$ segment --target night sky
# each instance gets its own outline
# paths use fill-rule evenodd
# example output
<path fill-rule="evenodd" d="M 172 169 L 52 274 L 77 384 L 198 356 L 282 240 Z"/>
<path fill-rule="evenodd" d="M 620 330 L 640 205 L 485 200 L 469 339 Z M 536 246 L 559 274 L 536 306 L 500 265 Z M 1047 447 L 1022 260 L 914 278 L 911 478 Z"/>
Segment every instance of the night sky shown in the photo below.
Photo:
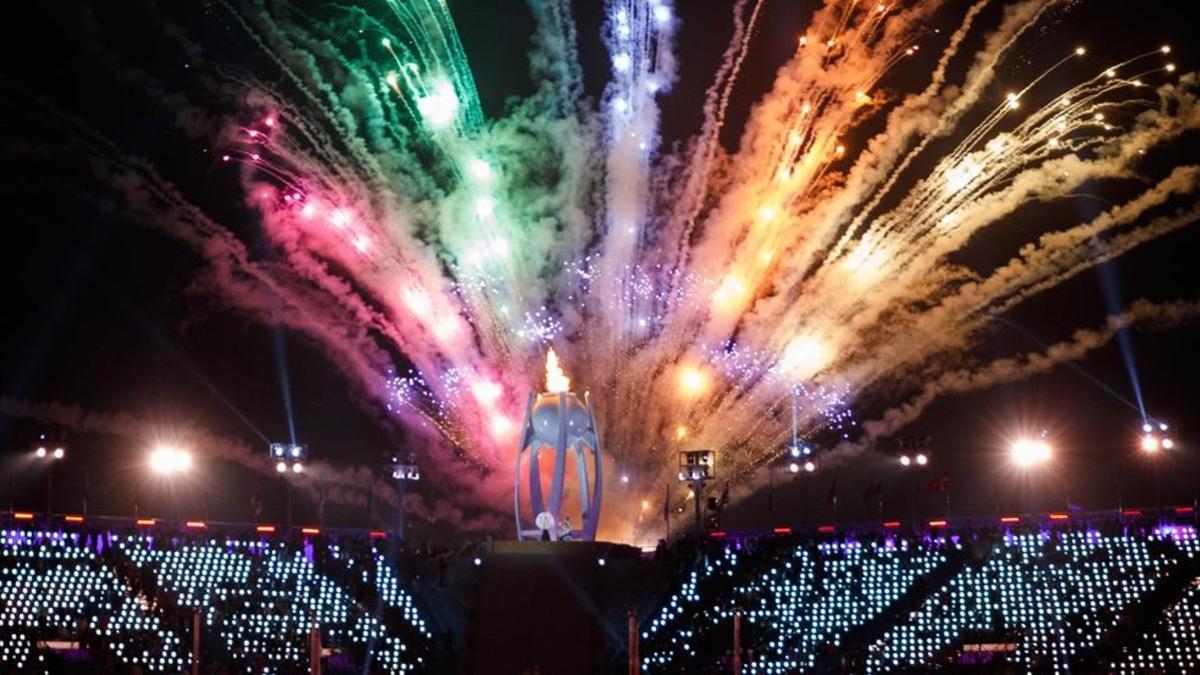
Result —
<path fill-rule="evenodd" d="M 205 292 L 200 262 L 190 250 L 133 222 L 96 195 L 74 124 L 97 128 L 130 153 L 146 157 L 198 204 L 240 235 L 258 255 L 271 256 L 242 200 L 235 172 L 223 169 L 211 150 L 177 135 L 162 111 L 116 79 L 99 54 L 113 53 L 183 87 L 186 58 L 158 35 L 155 15 L 165 10 L 207 49 L 253 69 L 264 64 L 220 7 L 199 2 L 98 5 L 68 1 L 26 4 L 0 27 L 0 146 L 5 154 L 2 265 L 7 287 L 0 333 L 0 389 L 7 400 L 62 403 L 107 413 L 125 413 L 238 439 L 255 447 L 289 435 L 277 358 L 283 353 L 298 435 L 318 457 L 348 464 L 378 465 L 406 444 L 405 432 L 355 395 L 334 366 L 306 338 L 250 320 Z M 1026 381 L 938 401 L 904 434 L 933 437 L 934 464 L 916 480 L 901 473 L 892 457 L 876 453 L 804 483 L 782 475 L 776 484 L 771 517 L 762 493 L 726 514 L 729 527 L 798 524 L 806 488 L 811 520 L 832 519 L 831 484 L 835 479 L 841 519 L 873 519 L 875 507 L 859 497 L 871 481 L 883 482 L 886 517 L 909 517 L 911 484 L 950 474 L 953 513 L 991 514 L 1020 508 L 1021 486 L 1004 453 L 1014 431 L 1047 429 L 1058 452 L 1053 467 L 1041 474 L 1032 492 L 1039 508 L 1114 508 L 1119 488 L 1126 505 L 1154 505 L 1154 479 L 1149 464 L 1136 450 L 1139 416 L 1129 364 L 1116 341 L 1083 361 Z M 978 345 L 988 356 L 1040 350 L 1142 297 L 1159 301 L 1200 298 L 1196 267 L 1200 230 L 1194 225 L 1138 248 L 1113 263 L 1079 275 L 1016 309 Z M 1200 64 L 1189 38 L 1195 25 L 1177 13 L 1182 3 L 1109 1 L 1077 4 L 1037 29 L 1005 64 L 997 85 L 1027 80 L 1076 44 L 1086 44 L 1098 62 L 1116 61 L 1170 42 L 1183 72 Z M 1173 421 L 1183 447 L 1161 458 L 1161 486 L 1165 504 L 1192 502 L 1197 429 L 1193 421 L 1200 384 L 1199 327 L 1182 326 L 1163 331 L 1133 330 L 1127 335 L 1147 413 Z M 86 483 L 91 513 L 131 515 L 136 502 L 143 511 L 169 515 L 169 490 L 144 469 L 145 444 L 114 435 L 68 435 L 69 458 L 54 475 L 55 510 L 79 511 Z M 523 2 L 450 0 L 487 112 L 500 113 L 508 96 L 530 92 L 524 57 L 532 22 Z M 682 81 L 662 104 L 667 144 L 689 137 L 699 124 L 699 104 L 729 34 L 729 1 L 680 0 Z M 281 518 L 282 487 L 231 465 L 201 459 L 203 471 L 175 488 L 181 513 L 215 519 L 249 520 L 251 495 L 261 489 L 268 518 Z M 731 148 L 747 112 L 789 53 L 815 2 L 771 0 L 737 90 L 724 143 Z M 1085 197 L 1049 208 L 1036 204 L 971 242 L 961 262 L 986 269 L 1001 264 L 1037 233 L 1088 219 L 1122 198 L 1098 185 Z M 42 425 L 0 414 L 3 508 L 41 509 L 45 474 L 27 456 Z M 578 2 L 581 52 L 593 96 L 603 88 L 606 58 L 598 36 L 600 2 Z M 1196 159 L 1200 146 L 1192 135 L 1151 161 L 1167 166 Z M 885 86 L 907 92 L 905 77 L 927 69 L 937 49 L 890 74 Z M 364 516 L 346 507 L 329 507 L 328 521 L 357 526 Z M 924 515 L 944 512 L 941 495 L 922 495 Z M 857 409 L 865 420 L 892 401 L 872 401 Z M 299 499 L 296 520 L 315 517 L 316 505 Z M 999 17 L 999 2 L 980 21 L 991 26 Z"/>

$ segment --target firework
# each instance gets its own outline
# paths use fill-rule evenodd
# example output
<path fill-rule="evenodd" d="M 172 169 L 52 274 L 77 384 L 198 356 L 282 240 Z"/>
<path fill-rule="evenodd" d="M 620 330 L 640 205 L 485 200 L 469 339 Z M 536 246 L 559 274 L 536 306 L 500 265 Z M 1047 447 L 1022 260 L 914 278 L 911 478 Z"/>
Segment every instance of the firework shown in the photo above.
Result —
<path fill-rule="evenodd" d="M 456 499 L 503 510 L 521 410 L 550 345 L 570 364 L 573 381 L 596 394 L 599 429 L 623 480 L 610 486 L 635 506 L 658 494 L 684 444 L 718 449 L 724 474 L 742 481 L 799 437 L 827 449 L 854 439 L 853 402 L 874 388 L 912 389 L 912 377 L 936 378 L 1004 310 L 1096 263 L 1196 219 L 1197 167 L 1181 167 L 1096 219 L 1043 236 L 995 271 L 970 272 L 947 261 L 975 235 L 1027 204 L 1069 197 L 1085 183 L 1129 176 L 1145 152 L 1197 127 L 1191 77 L 1178 74 L 1166 47 L 1113 64 L 1074 44 L 1046 72 L 1004 90 L 995 69 L 1056 3 L 1018 2 L 985 34 L 978 54 L 960 53 L 985 3 L 969 6 L 952 33 L 924 29 L 942 2 L 876 4 L 828 0 L 799 32 L 794 53 L 748 118 L 738 146 L 726 154 L 718 148 L 729 100 L 762 10 L 761 0 L 735 2 L 733 35 L 705 101 L 700 132 L 674 153 L 660 148 L 658 105 L 677 79 L 673 39 L 684 27 L 669 0 L 608 0 L 602 38 L 609 54 L 609 83 L 594 110 L 584 101 L 569 2 L 537 3 L 532 71 L 538 89 L 498 119 L 486 118 L 451 15 L 437 0 L 389 0 L 383 17 L 352 9 L 318 22 L 283 8 L 234 16 L 270 56 L 278 72 L 232 80 L 241 94 L 240 123 L 223 133 L 221 159 L 241 175 L 247 197 L 287 264 L 254 261 L 228 232 L 192 209 L 147 170 L 122 166 L 151 185 L 174 230 L 208 255 L 230 300 L 256 312 L 262 294 L 284 298 L 289 325 L 310 334 L 361 388 L 429 438 L 434 480 L 455 480 L 438 468 L 466 461 L 487 475 Z M 897 64 L 916 57 L 931 65 L 918 91 L 888 79 Z M 640 512 L 602 524 L 602 535 L 627 538 Z M 1144 223 L 1142 213 L 1182 196 L 1191 206 Z M 854 131 L 873 118 L 881 130 L 865 141 Z M 1107 239 L 1099 257 L 1079 243 Z M 955 76 L 954 57 L 970 64 Z"/>

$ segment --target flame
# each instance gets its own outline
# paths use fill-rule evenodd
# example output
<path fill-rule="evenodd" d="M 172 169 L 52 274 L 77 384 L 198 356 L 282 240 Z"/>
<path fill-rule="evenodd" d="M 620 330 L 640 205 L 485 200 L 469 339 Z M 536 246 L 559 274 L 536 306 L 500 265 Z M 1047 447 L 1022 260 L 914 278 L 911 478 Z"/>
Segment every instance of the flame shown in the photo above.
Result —
<path fill-rule="evenodd" d="M 553 348 L 550 348 L 547 354 L 546 363 L 546 390 L 550 393 L 564 393 L 570 391 L 570 381 L 562 369 L 558 358 Z"/>

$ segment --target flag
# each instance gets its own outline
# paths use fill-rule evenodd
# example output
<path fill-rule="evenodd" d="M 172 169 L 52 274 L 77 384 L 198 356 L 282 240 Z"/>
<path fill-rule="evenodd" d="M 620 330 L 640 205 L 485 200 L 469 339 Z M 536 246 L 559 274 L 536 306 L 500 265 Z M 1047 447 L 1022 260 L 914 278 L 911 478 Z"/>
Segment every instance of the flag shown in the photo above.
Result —
<path fill-rule="evenodd" d="M 319 485 L 318 514 L 318 519 L 320 524 L 324 525 L 324 517 L 327 498 L 326 486 L 324 482 Z"/>
<path fill-rule="evenodd" d="M 729 504 L 730 498 L 730 486 L 728 482 L 726 482 L 720 497 L 718 504 L 718 508 L 723 508 Z"/>
<path fill-rule="evenodd" d="M 862 502 L 868 502 L 882 497 L 883 487 L 881 482 L 876 482 L 869 485 L 864 491 L 862 495 Z"/>
<path fill-rule="evenodd" d="M 835 475 L 830 485 L 829 493 L 828 493 L 826 501 L 830 503 L 836 503 L 837 497 L 837 478 Z"/>
<path fill-rule="evenodd" d="M 928 484 L 926 488 L 926 493 L 944 493 L 949 492 L 951 484 L 951 480 L 948 473 L 943 473 L 939 478 L 935 479 Z"/>

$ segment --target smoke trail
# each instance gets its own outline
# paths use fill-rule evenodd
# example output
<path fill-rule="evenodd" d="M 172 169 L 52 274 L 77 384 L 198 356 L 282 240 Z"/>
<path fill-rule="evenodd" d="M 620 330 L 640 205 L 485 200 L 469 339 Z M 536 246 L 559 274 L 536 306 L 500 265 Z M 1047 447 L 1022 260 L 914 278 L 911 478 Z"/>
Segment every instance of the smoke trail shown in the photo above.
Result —
<path fill-rule="evenodd" d="M 484 116 L 464 48 L 443 2 L 390 0 L 380 16 L 361 8 L 326 7 L 309 15 L 281 2 L 225 7 L 234 25 L 266 58 L 253 72 L 195 43 L 158 8 L 149 9 L 200 74 L 180 92 L 97 47 L 98 59 L 121 83 L 161 106 L 183 133 L 219 153 L 215 169 L 238 179 L 272 249 L 261 258 L 145 161 L 130 156 L 80 121 L 57 116 L 89 148 L 91 172 L 107 185 L 122 215 L 192 247 L 208 269 L 192 286 L 259 320 L 304 334 L 345 375 L 359 404 L 412 432 L 426 477 L 460 506 L 425 504 L 451 521 L 509 507 L 512 452 L 526 395 L 539 387 L 544 349 L 553 343 L 573 380 L 594 394 L 606 445 L 632 482 L 607 481 L 623 506 L 608 536 L 626 536 L 642 496 L 655 500 L 680 448 L 714 447 L 731 477 L 746 477 L 793 438 L 789 401 L 799 400 L 794 432 L 801 439 L 848 442 L 854 401 L 875 391 L 904 397 L 968 360 L 971 346 L 1003 313 L 1088 268 L 1196 221 L 1196 166 L 1152 167 L 1141 158 L 1200 129 L 1194 75 L 1176 76 L 1168 47 L 1103 66 L 1080 46 L 1004 94 L 995 92 L 997 74 L 1056 3 L 1016 0 L 999 17 L 984 11 L 987 1 L 892 6 L 829 0 L 816 9 L 788 59 L 751 112 L 736 149 L 726 154 L 718 141 L 765 3 L 738 0 L 733 33 L 702 104 L 700 133 L 673 152 L 659 149 L 659 103 L 677 76 L 673 42 L 683 26 L 665 0 L 608 0 L 600 37 L 609 53 L 609 82 L 599 102 L 586 101 L 569 2 L 529 3 L 536 25 L 529 61 L 534 90 L 492 120 Z M 1027 243 L 997 269 L 968 269 L 952 262 L 979 234 L 1025 216 L 1039 204 L 1072 199 L 1093 185 L 1134 186 L 1132 196 L 1086 223 L 1066 225 Z M 898 64 L 934 49 L 937 55 L 912 92 L 894 79 Z M 961 22 L 945 36 L 926 27 L 950 13 Z M 100 45 L 104 14 L 86 32 Z"/>
<path fill-rule="evenodd" d="M 0 396 L 0 413 L 7 417 L 27 419 L 67 429 L 77 434 L 91 434 L 115 436 L 129 440 L 138 452 L 168 438 L 193 452 L 201 460 L 219 460 L 237 464 L 265 478 L 277 478 L 278 474 L 263 447 L 257 451 L 240 440 L 217 435 L 188 423 L 166 425 L 162 422 L 124 412 L 108 413 L 88 410 L 78 405 L 54 402 L 37 402 Z M 319 485 L 328 485 L 327 496 L 330 502 L 360 508 L 365 506 L 367 497 L 364 486 L 371 485 L 375 498 L 394 508 L 398 506 L 397 494 L 392 484 L 367 467 L 338 467 L 320 459 L 307 462 L 305 473 L 292 477 L 302 492 L 315 502 L 319 497 Z M 406 495 L 406 506 L 415 516 L 471 531 L 493 531 L 501 522 L 493 514 L 471 514 L 462 506 L 439 502 L 430 504 L 418 494 Z"/>
<path fill-rule="evenodd" d="M 917 418 L 925 408 L 938 398 L 950 394 L 958 394 L 1024 379 L 1050 370 L 1065 362 L 1079 360 L 1089 353 L 1109 344 L 1119 332 L 1136 325 L 1159 330 L 1200 319 L 1200 301 L 1180 301 L 1158 304 L 1145 300 L 1138 300 L 1130 305 L 1128 310 L 1118 315 L 1108 316 L 1104 327 L 1076 331 L 1070 340 L 1051 345 L 1044 351 L 994 361 L 979 369 L 961 369 L 945 373 L 923 387 L 918 395 L 903 404 L 887 410 L 877 419 L 863 423 L 866 435 L 862 441 L 850 447 L 869 448 L 875 439 L 892 434 Z"/>

